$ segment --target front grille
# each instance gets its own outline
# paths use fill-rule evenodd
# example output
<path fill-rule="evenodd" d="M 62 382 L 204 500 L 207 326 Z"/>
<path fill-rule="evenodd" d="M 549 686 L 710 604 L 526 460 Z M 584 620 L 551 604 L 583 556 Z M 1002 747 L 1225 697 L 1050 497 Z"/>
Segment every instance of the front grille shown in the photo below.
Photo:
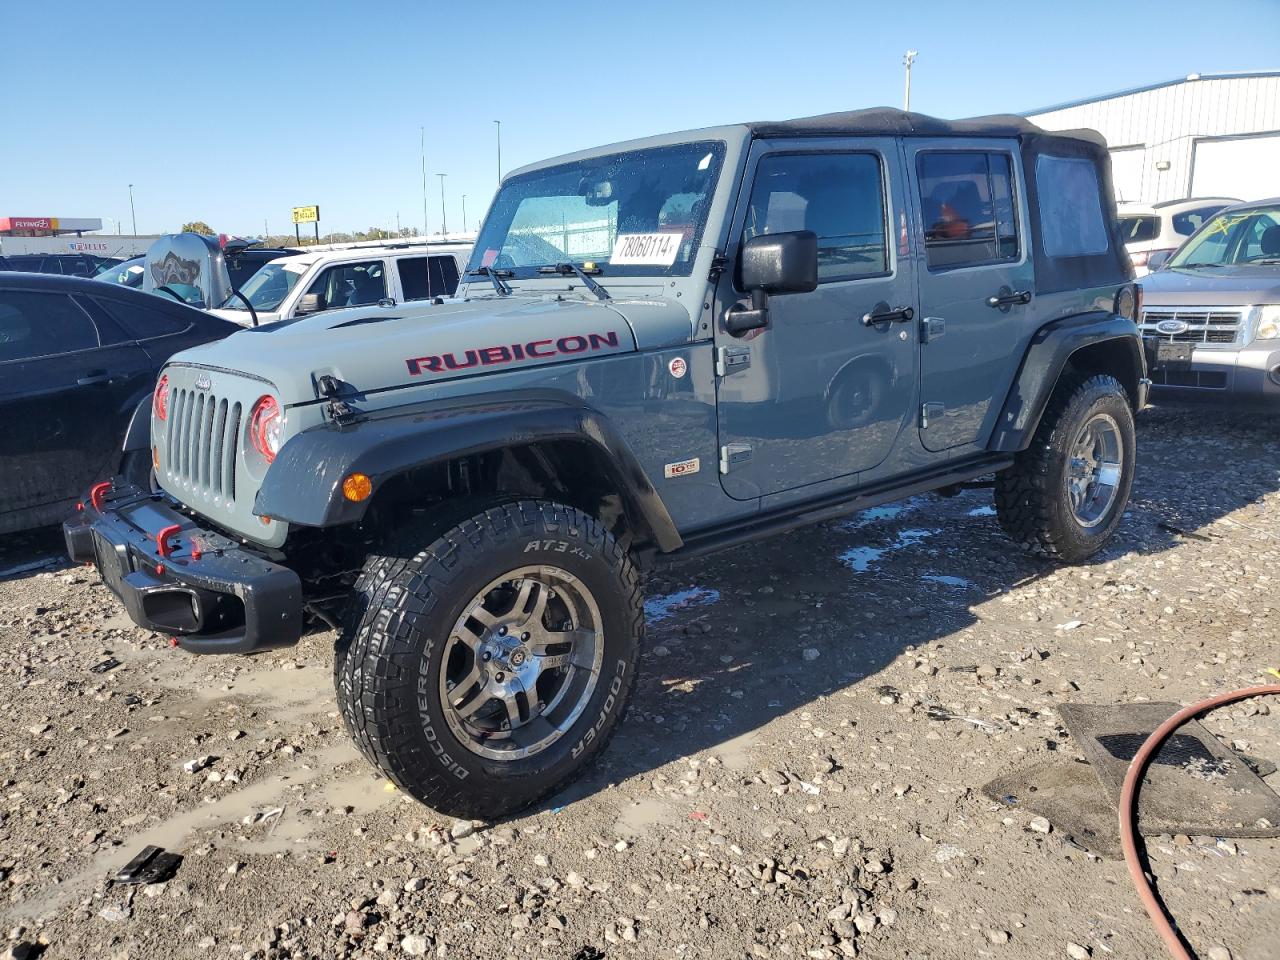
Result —
<path fill-rule="evenodd" d="M 165 461 L 167 476 L 184 490 L 201 493 L 229 504 L 235 503 L 235 472 L 243 407 L 241 403 L 206 392 L 178 388 L 171 392 L 170 403 L 171 407 Z"/>
<path fill-rule="evenodd" d="M 1161 308 L 1154 307 L 1143 310 L 1140 328 L 1145 338 L 1161 341 L 1199 344 L 1225 347 L 1242 343 L 1245 320 L 1244 311 L 1232 309 L 1202 308 Z M 1164 321 L 1178 321 L 1186 325 L 1186 329 L 1173 333 L 1162 333 L 1157 326 Z"/>

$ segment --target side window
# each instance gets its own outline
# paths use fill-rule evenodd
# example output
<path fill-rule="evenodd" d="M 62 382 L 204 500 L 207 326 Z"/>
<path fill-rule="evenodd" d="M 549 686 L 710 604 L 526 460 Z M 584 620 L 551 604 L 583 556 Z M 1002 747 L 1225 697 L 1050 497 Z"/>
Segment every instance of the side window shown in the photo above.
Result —
<path fill-rule="evenodd" d="M 1102 208 L 1099 183 L 1095 166 L 1089 159 L 1040 155 L 1036 162 L 1036 181 L 1039 204 L 1039 218 L 1044 252 L 1050 257 L 1065 258 L 1105 254 L 1109 248 L 1108 226 Z"/>
<path fill-rule="evenodd" d="M 0 362 L 56 355 L 97 347 L 99 343 L 96 330 L 90 318 L 67 295 L 8 290 L 0 293 Z"/>
<path fill-rule="evenodd" d="M 1189 236 L 1208 219 L 1221 210 L 1222 206 L 1209 206 L 1172 215 L 1172 226 L 1175 233 L 1184 236 Z"/>
<path fill-rule="evenodd" d="M 107 299 L 95 298 L 96 302 L 119 324 L 131 339 L 142 340 L 178 333 L 190 328 L 191 323 L 183 319 L 149 307 Z"/>
<path fill-rule="evenodd" d="M 450 256 L 441 256 L 402 258 L 396 261 L 399 276 L 405 300 L 409 301 L 451 296 L 457 290 L 458 272 L 456 261 Z"/>
<path fill-rule="evenodd" d="M 758 164 L 743 234 L 744 241 L 758 235 L 808 230 L 818 235 L 818 277 L 820 282 L 886 274 L 888 270 L 883 179 L 879 158 L 871 154 L 766 155 Z"/>
<path fill-rule="evenodd" d="M 376 303 L 387 295 L 382 260 L 337 264 L 324 270 L 306 291 L 310 294 L 320 294 L 324 299 L 324 309 L 331 309 Z"/>
<path fill-rule="evenodd" d="M 917 164 L 921 206 L 924 221 L 926 260 L 931 269 L 964 267 L 1015 260 L 1019 257 L 1018 220 L 1010 154 L 970 151 L 960 152 L 926 151 L 918 155 Z"/>

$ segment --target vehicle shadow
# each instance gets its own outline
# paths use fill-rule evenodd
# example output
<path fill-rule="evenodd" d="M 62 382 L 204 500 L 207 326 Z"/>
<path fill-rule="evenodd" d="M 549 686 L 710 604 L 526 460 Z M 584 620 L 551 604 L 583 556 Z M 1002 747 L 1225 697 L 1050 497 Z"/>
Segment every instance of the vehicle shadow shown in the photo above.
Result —
<path fill-rule="evenodd" d="M 699 752 L 720 753 L 724 762 L 744 766 L 743 744 L 769 721 L 870 678 L 908 651 L 947 637 L 978 622 L 973 607 L 1057 569 L 1016 550 L 999 529 L 988 490 L 972 490 L 953 498 L 924 496 L 714 556 L 651 580 L 646 589 L 649 639 L 629 713 L 596 767 L 543 805 L 555 808 Z M 1247 411 L 1163 403 L 1140 415 L 1138 467 L 1132 501 L 1114 541 L 1089 564 L 1099 565 L 1132 553 L 1157 555 L 1191 539 L 1221 536 L 1211 527 L 1223 517 L 1280 488 L 1280 436 L 1269 421 Z"/>

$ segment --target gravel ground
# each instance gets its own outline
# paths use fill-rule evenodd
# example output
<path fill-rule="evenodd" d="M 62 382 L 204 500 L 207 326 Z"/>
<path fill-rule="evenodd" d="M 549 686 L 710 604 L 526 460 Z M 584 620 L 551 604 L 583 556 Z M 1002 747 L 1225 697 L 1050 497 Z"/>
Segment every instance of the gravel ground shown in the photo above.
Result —
<path fill-rule="evenodd" d="M 916 499 L 722 554 L 653 578 L 648 587 L 649 641 L 633 706 L 613 743 L 587 777 L 547 804 L 501 824 L 450 822 L 397 792 L 355 755 L 343 732 L 330 686 L 332 634 L 309 636 L 297 649 L 251 658 L 192 658 L 132 624 L 92 570 L 57 565 L 0 581 L 0 779 L 0 956 L 62 958 L 426 956 L 460 958 L 950 958 L 1157 957 L 1163 954 L 1120 863 L 1088 855 L 1055 826 L 981 794 L 987 780 L 1045 761 L 1068 763 L 1081 755 L 1054 711 L 1061 702 L 1189 701 L 1262 681 L 1261 669 L 1279 665 L 1280 447 L 1273 414 L 1158 406 L 1141 417 L 1139 472 L 1132 506 L 1113 545 L 1090 565 L 1058 570 L 1022 557 L 999 533 L 987 491 Z M 1163 894 L 1202 956 L 1251 960 L 1280 957 L 1280 841 L 1163 836 L 1148 842 Z M 1205 724 L 1233 749 L 1280 764 L 1280 705 L 1255 702 L 1217 711 Z M 174 879 L 146 887 L 108 886 L 106 877 L 150 842 L 185 855 Z M 0 548 L 0 571 L 56 554 L 59 540 L 48 532 L 11 539 Z M 930 719 L 931 704 L 976 721 Z"/>

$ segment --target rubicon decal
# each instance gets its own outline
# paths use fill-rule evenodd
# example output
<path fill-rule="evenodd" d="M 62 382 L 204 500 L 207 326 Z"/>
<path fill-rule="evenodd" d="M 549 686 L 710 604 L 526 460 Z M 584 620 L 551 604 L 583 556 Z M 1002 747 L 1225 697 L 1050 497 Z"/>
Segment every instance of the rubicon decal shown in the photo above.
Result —
<path fill-rule="evenodd" d="M 556 339 L 544 339 L 512 344 L 490 346 L 462 351 L 461 355 L 453 352 L 405 359 L 409 374 L 415 376 L 430 373 L 443 373 L 481 366 L 500 365 L 520 361 L 549 359 L 620 346 L 617 331 L 566 336 Z"/>

